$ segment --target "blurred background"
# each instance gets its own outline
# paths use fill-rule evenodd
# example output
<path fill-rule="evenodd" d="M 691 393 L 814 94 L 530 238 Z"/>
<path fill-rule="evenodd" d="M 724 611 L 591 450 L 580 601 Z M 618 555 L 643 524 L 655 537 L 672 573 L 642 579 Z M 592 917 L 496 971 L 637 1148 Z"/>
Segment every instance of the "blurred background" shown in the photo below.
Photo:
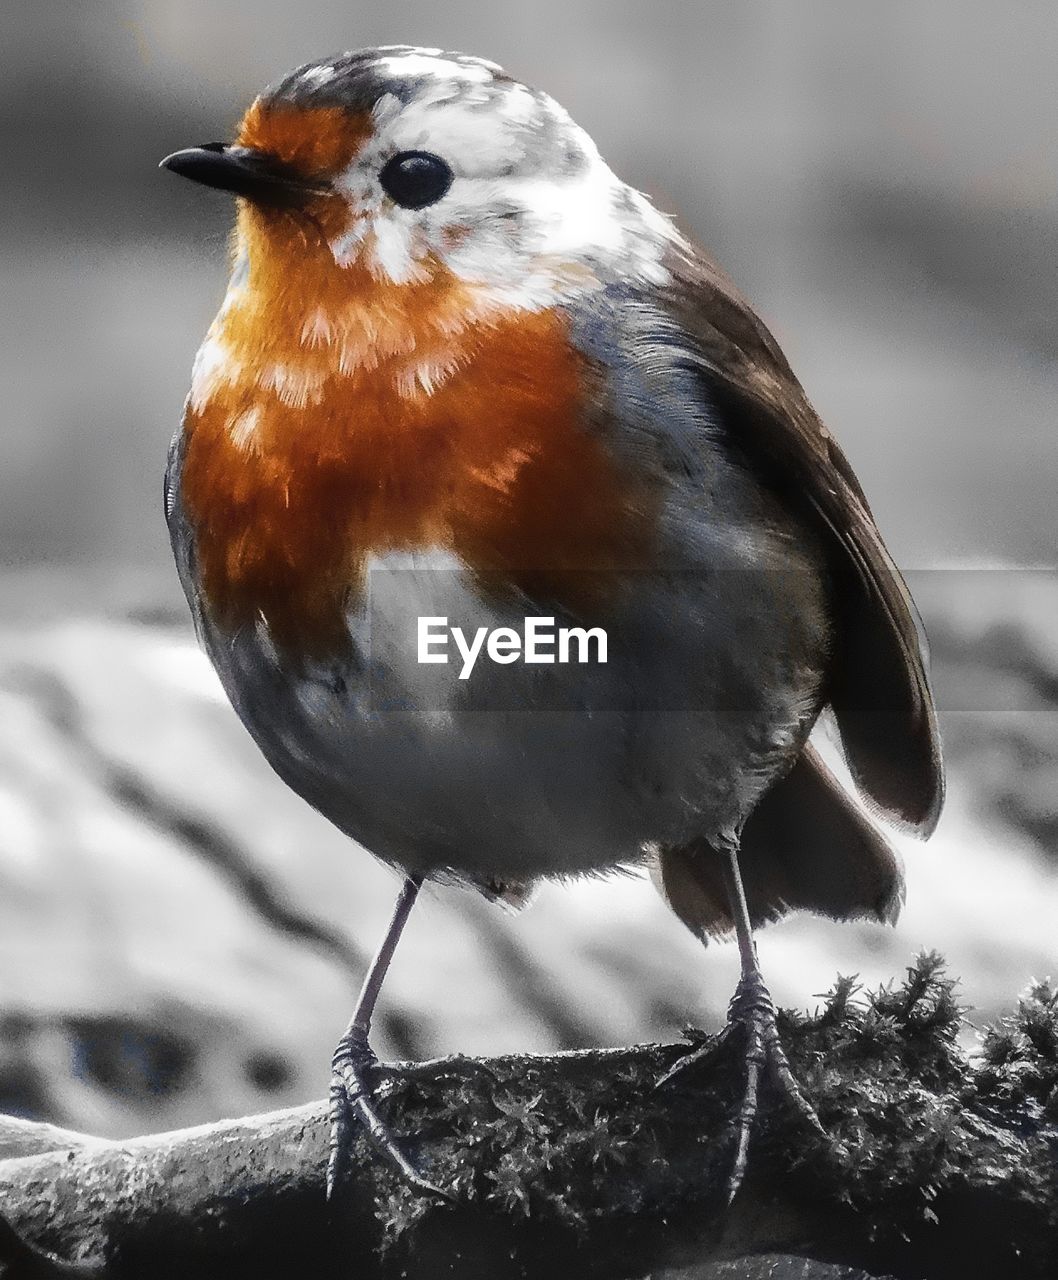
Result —
<path fill-rule="evenodd" d="M 651 5 L 615 0 L 439 5 L 421 0 L 98 0 L 85 6 L 53 2 L 6 12 L 0 58 L 0 396 L 0 1109 L 118 1136 L 302 1101 L 323 1094 L 330 1056 L 398 883 L 285 789 L 257 755 L 196 649 L 170 558 L 161 512 L 161 473 L 197 346 L 223 294 L 230 202 L 156 171 L 167 151 L 228 135 L 255 92 L 299 61 L 362 45 L 403 42 L 478 52 L 555 95 L 593 135 L 613 167 L 712 249 L 760 308 L 859 473 L 897 560 L 907 568 L 930 629 L 950 772 L 950 804 L 930 846 L 901 841 L 909 872 L 909 903 L 897 930 L 793 918 L 761 935 L 761 956 L 779 1002 L 808 1007 L 841 970 L 875 984 L 898 974 L 921 946 L 945 951 L 969 1007 L 967 1033 L 1007 1008 L 1026 981 L 1058 969 L 1058 583 L 1055 576 L 1058 364 L 1058 14 L 1050 0 L 861 3 L 769 0 Z M 640 879 L 549 888 L 518 918 L 453 891 L 432 892 L 413 918 L 386 990 L 377 1048 L 390 1055 L 537 1050 L 674 1037 L 685 1022 L 717 1026 L 738 973 L 732 947 L 699 948 Z"/>

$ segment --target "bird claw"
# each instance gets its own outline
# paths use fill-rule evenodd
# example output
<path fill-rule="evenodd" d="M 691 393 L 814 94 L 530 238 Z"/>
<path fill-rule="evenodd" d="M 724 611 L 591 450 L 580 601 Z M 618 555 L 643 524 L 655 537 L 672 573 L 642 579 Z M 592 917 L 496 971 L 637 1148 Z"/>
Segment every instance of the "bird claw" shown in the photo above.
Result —
<path fill-rule="evenodd" d="M 738 1029 L 744 1036 L 742 1055 L 745 1071 L 745 1084 L 738 1114 L 735 1156 L 727 1182 L 726 1203 L 731 1205 L 743 1182 L 747 1165 L 750 1139 L 759 1110 L 761 1084 L 765 1074 L 773 1087 L 806 1124 L 822 1136 L 826 1133 L 814 1109 L 805 1097 L 789 1063 L 778 1032 L 775 1006 L 761 975 L 757 972 L 742 977 L 729 1006 L 727 1024 L 720 1033 L 685 1055 L 658 1080 L 656 1087 L 662 1087 L 687 1071 L 715 1061 Z"/>
<path fill-rule="evenodd" d="M 404 1155 L 375 1107 L 372 1077 L 380 1071 L 391 1071 L 391 1068 L 381 1067 L 364 1034 L 346 1033 L 339 1042 L 332 1059 L 332 1077 L 330 1089 L 330 1111 L 331 1121 L 326 1186 L 327 1201 L 332 1201 L 339 1182 L 346 1171 L 352 1123 L 361 1122 L 375 1146 L 397 1169 L 406 1183 L 421 1193 L 452 1201 L 454 1196 L 421 1175 Z"/>
<path fill-rule="evenodd" d="M 682 1054 L 678 1060 L 658 1078 L 654 1085 L 655 1090 L 666 1088 L 674 1081 L 695 1069 L 709 1066 L 721 1057 L 735 1028 L 735 1024 L 729 1022 L 719 1033 L 708 1037 L 695 1047 Z"/>
<path fill-rule="evenodd" d="M 474 1074 L 486 1077 L 494 1087 L 500 1085 L 500 1078 L 492 1067 L 482 1060 L 461 1054 L 454 1054 L 442 1059 L 402 1064 L 398 1073 L 405 1079 L 414 1079 L 418 1076 L 431 1080 L 446 1078 L 467 1079 Z M 378 1070 L 396 1070 L 379 1064 Z"/>

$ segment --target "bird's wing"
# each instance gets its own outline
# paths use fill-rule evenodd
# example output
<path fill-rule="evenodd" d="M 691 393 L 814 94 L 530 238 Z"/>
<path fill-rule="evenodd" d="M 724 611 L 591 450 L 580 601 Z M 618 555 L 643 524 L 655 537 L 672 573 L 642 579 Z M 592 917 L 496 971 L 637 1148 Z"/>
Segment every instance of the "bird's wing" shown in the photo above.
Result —
<path fill-rule="evenodd" d="M 689 357 L 702 376 L 706 394 L 720 410 L 732 442 L 753 468 L 788 501 L 809 512 L 827 530 L 838 619 L 828 690 L 850 768 L 862 792 L 888 815 L 927 835 L 934 829 L 943 802 L 943 771 L 925 639 L 910 593 L 882 540 L 862 490 L 848 462 L 810 404 L 771 333 L 726 276 L 704 254 L 680 255 L 664 305 L 686 341 Z"/>

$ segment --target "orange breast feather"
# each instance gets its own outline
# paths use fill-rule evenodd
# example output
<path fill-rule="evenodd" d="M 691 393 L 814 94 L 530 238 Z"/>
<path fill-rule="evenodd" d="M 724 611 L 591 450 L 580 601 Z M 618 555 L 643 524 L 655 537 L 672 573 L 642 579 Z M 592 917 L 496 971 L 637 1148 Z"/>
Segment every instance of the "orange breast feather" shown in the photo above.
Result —
<path fill-rule="evenodd" d="M 372 553 L 440 547 L 450 549 L 487 581 L 559 596 L 597 592 L 607 575 L 645 563 L 655 501 L 639 480 L 617 464 L 603 440 L 593 372 L 569 342 L 565 318 L 557 312 L 485 314 L 470 288 L 436 268 L 428 282 L 402 286 L 377 281 L 363 269 L 335 267 L 328 250 L 294 218 L 241 211 L 241 237 L 249 249 L 250 277 L 217 319 L 211 336 L 224 354 L 224 371 L 187 411 L 183 499 L 195 533 L 204 597 L 216 621 L 232 629 L 264 617 L 280 646 L 318 656 L 339 649 L 345 638 L 343 615 Z M 279 242 L 285 237 L 296 274 L 285 272 Z"/>

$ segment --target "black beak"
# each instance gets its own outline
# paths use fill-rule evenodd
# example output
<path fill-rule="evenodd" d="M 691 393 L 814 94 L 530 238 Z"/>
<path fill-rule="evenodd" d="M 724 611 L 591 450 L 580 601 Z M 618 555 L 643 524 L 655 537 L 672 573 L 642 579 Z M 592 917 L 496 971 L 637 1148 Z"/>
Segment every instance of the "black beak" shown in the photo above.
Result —
<path fill-rule="evenodd" d="M 160 167 L 207 186 L 226 191 L 263 205 L 290 208 L 305 203 L 311 196 L 324 194 L 328 188 L 324 184 L 310 181 L 269 154 L 249 148 L 219 143 L 210 143 L 172 153 L 160 162 Z"/>

